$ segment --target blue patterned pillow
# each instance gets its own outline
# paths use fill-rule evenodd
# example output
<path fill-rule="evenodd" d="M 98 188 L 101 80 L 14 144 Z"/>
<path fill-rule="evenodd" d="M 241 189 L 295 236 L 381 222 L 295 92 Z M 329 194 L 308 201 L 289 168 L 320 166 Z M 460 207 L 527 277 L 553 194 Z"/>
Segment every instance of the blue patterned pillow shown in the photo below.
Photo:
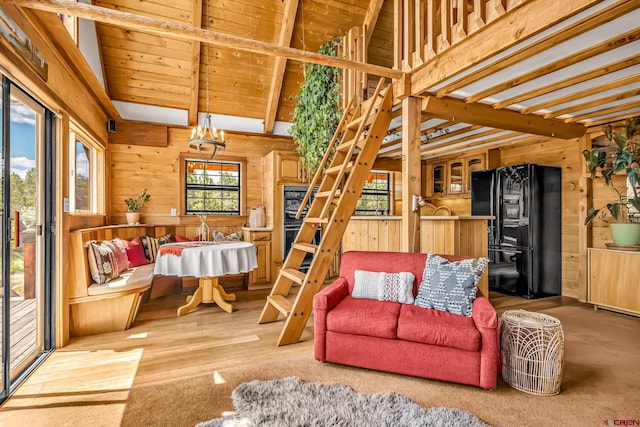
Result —
<path fill-rule="evenodd" d="M 471 316 L 473 303 L 476 297 L 478 282 L 488 262 L 487 258 L 468 259 L 455 262 L 451 262 L 437 255 L 429 254 L 417 296 L 414 304 L 424 308 L 429 308 L 467 316 Z"/>

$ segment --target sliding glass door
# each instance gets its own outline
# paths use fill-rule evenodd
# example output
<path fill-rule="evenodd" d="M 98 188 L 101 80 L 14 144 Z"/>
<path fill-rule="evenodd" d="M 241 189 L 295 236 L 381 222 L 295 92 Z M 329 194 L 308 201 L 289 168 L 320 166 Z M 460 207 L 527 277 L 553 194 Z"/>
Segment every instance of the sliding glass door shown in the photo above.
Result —
<path fill-rule="evenodd" d="M 1 217 L 2 226 L 0 243 L 1 251 L 0 266 L 2 291 L 0 301 L 2 311 L 0 339 L 2 343 L 2 391 L 0 399 L 6 398 L 13 389 L 30 371 L 36 362 L 52 348 L 52 288 L 50 259 L 52 212 L 53 199 L 50 193 L 53 179 L 51 158 L 53 154 L 53 114 L 3 76 L 1 116 L 2 145 L 1 198 L 2 202 Z"/>

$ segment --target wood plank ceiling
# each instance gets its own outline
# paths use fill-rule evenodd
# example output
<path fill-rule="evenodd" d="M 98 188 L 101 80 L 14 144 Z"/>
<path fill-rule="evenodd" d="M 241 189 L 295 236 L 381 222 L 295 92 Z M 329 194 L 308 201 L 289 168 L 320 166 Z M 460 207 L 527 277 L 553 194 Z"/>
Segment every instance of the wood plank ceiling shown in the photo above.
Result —
<path fill-rule="evenodd" d="M 433 97 L 452 103 L 458 100 L 468 105 L 470 120 L 463 117 L 447 117 L 447 111 L 429 111 L 429 106 L 446 104 L 425 101 L 422 119 L 422 157 L 431 158 L 470 149 L 516 144 L 534 139 L 536 135 L 512 129 L 487 126 L 481 113 L 473 120 L 476 105 L 492 107 L 497 117 L 511 111 L 593 127 L 640 114 L 640 12 L 637 1 L 603 0 L 537 34 L 509 46 L 472 67 L 442 78 L 412 78 L 412 85 L 418 96 Z M 274 120 L 290 123 L 296 94 L 304 78 L 300 62 L 288 60 L 283 72 L 277 72 L 276 58 L 212 45 L 208 48 L 209 73 L 207 82 L 207 47 L 196 42 L 187 42 L 104 24 L 97 25 L 108 96 L 113 100 L 188 110 L 190 125 L 196 122 L 196 111 L 205 112 L 208 92 L 210 113 L 262 120 L 268 133 L 272 130 Z M 351 27 L 362 25 L 368 9 L 375 1 L 357 0 L 94 0 L 95 5 L 205 28 L 241 37 L 313 51 L 332 37 L 344 35 Z M 382 4 L 368 50 L 368 63 L 393 67 L 394 1 L 386 0 Z M 401 153 L 401 110 L 397 109 L 380 155 L 397 159 Z M 507 25 L 524 1 L 513 1 L 515 6 L 490 25 Z M 436 69 L 446 56 L 446 51 L 422 65 L 422 69 Z M 280 73 L 282 90 L 277 90 L 274 81 Z M 287 15 L 295 16 L 295 23 L 291 26 Z"/>
<path fill-rule="evenodd" d="M 209 65 L 208 81 L 210 113 L 266 120 L 268 111 L 269 99 L 276 58 L 237 50 L 181 41 L 99 23 L 97 27 L 107 90 L 111 100 L 188 110 L 190 125 L 196 122 L 196 111 L 207 112 L 207 49 Z M 290 46 L 316 52 L 321 44 L 335 37 L 344 35 L 351 27 L 362 24 L 369 4 L 367 0 L 112 0 L 93 0 L 94 5 L 195 26 L 242 37 L 277 44 L 286 21 L 284 14 L 288 2 L 292 4 L 295 20 Z M 302 64 L 296 61 L 287 61 L 280 93 L 274 120 L 290 122 L 296 95 L 303 77 Z M 194 81 L 194 73 L 199 77 Z"/>

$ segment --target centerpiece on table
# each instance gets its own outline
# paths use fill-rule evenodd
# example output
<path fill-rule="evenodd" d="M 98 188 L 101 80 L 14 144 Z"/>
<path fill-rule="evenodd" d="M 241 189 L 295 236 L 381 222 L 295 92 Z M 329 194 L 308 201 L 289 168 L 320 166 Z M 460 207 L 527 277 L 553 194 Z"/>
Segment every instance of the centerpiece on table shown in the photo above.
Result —
<path fill-rule="evenodd" d="M 150 199 L 150 195 L 147 193 L 148 189 L 144 188 L 141 193 L 137 198 L 128 198 L 124 200 L 127 206 L 128 211 L 125 215 L 128 224 L 138 224 L 140 217 L 140 213 L 137 211 L 143 208 L 146 202 Z"/>
<path fill-rule="evenodd" d="M 606 185 L 612 188 L 618 196 L 601 208 L 591 207 L 585 219 L 585 225 L 590 223 L 599 214 L 602 219 L 609 213 L 616 223 L 608 223 L 614 244 L 621 246 L 635 246 L 640 245 L 640 223 L 631 221 L 633 212 L 640 212 L 640 196 L 638 188 L 638 179 L 640 171 L 640 135 L 638 131 L 640 116 L 626 119 L 624 127 L 616 128 L 610 125 L 603 126 L 604 134 L 608 141 L 615 143 L 614 150 L 602 150 L 598 147 L 583 151 L 587 168 L 591 174 L 591 178 L 604 178 Z M 624 191 L 617 187 L 615 177 L 621 175 L 623 171 L 626 176 Z"/>

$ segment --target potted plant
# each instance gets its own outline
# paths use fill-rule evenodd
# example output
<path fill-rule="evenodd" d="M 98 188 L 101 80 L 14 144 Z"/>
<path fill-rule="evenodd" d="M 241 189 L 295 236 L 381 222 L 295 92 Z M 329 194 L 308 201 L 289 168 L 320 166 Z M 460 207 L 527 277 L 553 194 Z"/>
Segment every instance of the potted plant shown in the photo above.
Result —
<path fill-rule="evenodd" d="M 610 187 L 615 191 L 617 198 L 600 208 L 591 207 L 585 219 L 585 225 L 589 223 L 600 213 L 601 218 L 610 214 L 616 222 L 609 224 L 614 243 L 618 245 L 640 245 L 640 223 L 631 223 L 629 213 L 633 210 L 640 212 L 640 196 L 637 188 L 640 169 L 640 147 L 638 131 L 638 124 L 640 124 L 640 117 L 625 119 L 624 127 L 617 129 L 610 125 L 603 126 L 604 134 L 608 141 L 615 143 L 614 150 L 602 150 L 598 147 L 583 151 L 587 168 L 591 174 L 591 178 L 604 178 L 606 185 Z M 626 189 L 622 191 L 615 185 L 614 176 L 623 171 L 626 175 Z"/>
<path fill-rule="evenodd" d="M 126 214 L 127 224 L 135 224 L 139 223 L 139 219 L 140 215 L 137 211 L 143 208 L 146 202 L 150 199 L 150 195 L 147 192 L 148 188 L 144 188 L 141 193 L 137 198 L 128 198 L 124 200 L 128 208 L 128 212 Z"/>

